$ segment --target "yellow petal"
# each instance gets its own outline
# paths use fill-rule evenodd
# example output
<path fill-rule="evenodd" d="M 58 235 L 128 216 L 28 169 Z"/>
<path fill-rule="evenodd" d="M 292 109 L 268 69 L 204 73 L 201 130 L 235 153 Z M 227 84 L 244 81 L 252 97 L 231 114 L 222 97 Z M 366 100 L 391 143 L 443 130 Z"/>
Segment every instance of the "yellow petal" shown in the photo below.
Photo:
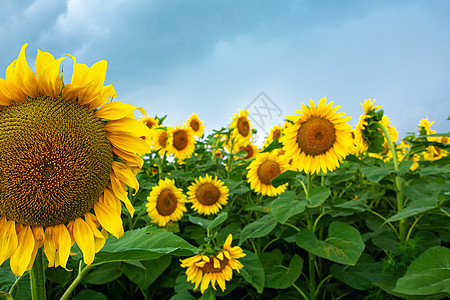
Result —
<path fill-rule="evenodd" d="M 126 117 L 121 119 L 111 121 L 106 124 L 105 127 L 109 132 L 114 133 L 124 133 L 136 137 L 143 137 L 148 136 L 151 134 L 150 130 L 147 126 L 133 118 Z"/>
<path fill-rule="evenodd" d="M 38 250 L 43 245 L 44 241 L 44 231 L 42 227 L 33 227 L 32 230 L 33 235 L 35 240 L 35 244 L 31 257 L 30 262 L 26 270 L 31 270 Z"/>
<path fill-rule="evenodd" d="M 17 235 L 18 241 L 18 246 L 14 254 L 10 260 L 10 266 L 13 273 L 17 276 L 22 276 L 27 269 L 28 265 L 30 264 L 31 258 L 35 244 L 34 236 L 30 227 L 28 226 L 22 226 L 19 224 L 21 228 Z"/>
<path fill-rule="evenodd" d="M 108 133 L 108 138 L 112 145 L 117 148 L 121 150 L 139 154 L 139 155 L 143 155 L 147 153 L 150 153 L 151 149 L 149 145 L 143 139 L 123 134 Z"/>
<path fill-rule="evenodd" d="M 59 224 L 55 226 L 54 227 L 54 233 L 53 235 L 54 241 L 56 245 L 58 254 L 57 259 L 59 265 L 66 269 L 66 266 L 68 258 L 70 254 L 70 250 L 72 245 L 71 242 L 71 238 L 69 233 L 65 225 L 63 224 Z"/>
<path fill-rule="evenodd" d="M 41 95 L 46 95 L 56 99 L 59 95 L 63 86 L 62 78 L 61 80 L 60 76 L 60 65 L 61 61 L 65 59 L 64 57 L 60 58 L 56 61 L 53 55 L 47 52 L 43 52 L 38 49 L 38 53 L 36 57 L 35 66 L 39 91 Z"/>
<path fill-rule="evenodd" d="M 116 213 L 114 208 L 107 205 L 103 202 L 99 201 L 93 207 L 98 220 L 103 228 L 107 230 L 110 233 L 117 238 L 120 238 L 124 232 L 122 222 L 120 215 Z"/>
<path fill-rule="evenodd" d="M 0 265 L 6 260 L 12 256 L 16 250 L 18 246 L 18 239 L 15 226 L 15 222 L 11 220 L 7 222 L 5 217 L 1 217 L 0 220 Z"/>
<path fill-rule="evenodd" d="M 112 163 L 112 168 L 115 175 L 119 180 L 131 187 L 137 191 L 139 188 L 139 183 L 135 176 L 129 167 L 122 163 L 121 163 L 114 161 Z"/>
<path fill-rule="evenodd" d="M 200 288 L 202 295 L 207 288 L 208 288 L 211 278 L 210 279 L 211 275 L 209 274 L 204 274 L 201 284 Z"/>
<path fill-rule="evenodd" d="M 127 194 L 124 190 L 122 186 L 122 183 L 116 176 L 113 171 L 110 176 L 111 186 L 115 196 L 123 202 L 131 216 L 132 218 L 135 211 L 135 210 L 129 199 Z"/>
<path fill-rule="evenodd" d="M 135 107 L 128 103 L 116 102 L 108 102 L 97 110 L 95 114 L 97 117 L 108 120 L 116 120 L 121 119 L 125 117 L 134 117 L 133 113 L 134 109 L 138 109 L 142 114 L 146 115 L 145 110 L 141 107 Z"/>
<path fill-rule="evenodd" d="M 75 219 L 73 226 L 73 233 L 75 241 L 80 249 L 83 253 L 83 259 L 86 265 L 90 265 L 93 261 L 95 256 L 95 249 L 94 236 L 92 231 L 90 227 L 82 218 L 79 217 Z"/>
<path fill-rule="evenodd" d="M 126 164 L 131 167 L 136 167 L 140 169 L 142 168 L 144 162 L 142 158 L 138 156 L 131 152 L 126 151 L 113 147 L 112 149 L 113 153 L 122 159 L 125 163 Z"/>
<path fill-rule="evenodd" d="M 95 246 L 95 252 L 98 253 L 103 247 L 105 243 L 107 238 L 108 238 L 108 232 L 104 229 L 102 229 L 101 234 L 102 234 L 102 238 L 98 238 L 97 236 L 94 236 Z"/>
<path fill-rule="evenodd" d="M 48 262 L 49 262 L 48 267 L 52 267 L 55 266 L 56 248 L 56 246 L 53 237 L 54 227 L 50 226 L 45 229 L 44 250 L 44 252 L 47 258 Z"/>
<path fill-rule="evenodd" d="M 32 98 L 37 98 L 39 94 L 38 91 L 37 79 L 36 76 L 29 66 L 26 60 L 25 53 L 25 49 L 28 44 L 24 44 L 22 47 L 18 57 L 13 64 L 14 67 L 6 73 L 6 80 L 11 82 L 17 86 L 24 94 Z M 11 99 L 13 100 L 17 100 L 19 101 L 24 99 Z"/>

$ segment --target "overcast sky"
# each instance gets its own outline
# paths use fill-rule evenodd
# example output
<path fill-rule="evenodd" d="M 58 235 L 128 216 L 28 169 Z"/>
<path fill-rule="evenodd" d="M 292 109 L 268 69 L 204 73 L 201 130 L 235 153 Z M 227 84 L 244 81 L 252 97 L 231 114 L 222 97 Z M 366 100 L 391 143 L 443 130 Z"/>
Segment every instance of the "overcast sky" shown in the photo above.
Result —
<path fill-rule="evenodd" d="M 376 100 L 402 136 L 409 131 L 417 131 L 418 121 L 426 117 L 436 122 L 432 128 L 442 133 L 450 130 L 450 76 L 450 1 L 395 1 L 391 0 L 383 1 L 238 1 L 191 1 L 157 0 L 152 1 L 48 0 L 24 1 L 0 0 L 2 15 L 0 19 L 0 77 L 4 78 L 6 67 L 17 57 L 22 44 L 28 42 L 27 54 L 29 63 L 33 67 L 37 49 L 50 52 L 60 58 L 66 52 L 76 56 L 78 61 L 90 65 L 102 59 L 108 60 L 107 83 L 113 83 L 121 101 L 144 107 L 149 115 L 168 116 L 165 125 L 177 125 L 186 121 L 192 113 L 198 113 L 209 131 L 227 126 L 238 109 L 251 108 L 251 121 L 263 137 L 271 125 L 282 123 L 285 116 L 300 108 L 300 103 L 324 97 L 342 107 L 340 111 L 352 116 L 351 125 L 355 125 L 362 113 L 361 102 L 368 98 Z M 71 63 L 67 58 L 63 63 L 65 83 L 70 79 Z"/>

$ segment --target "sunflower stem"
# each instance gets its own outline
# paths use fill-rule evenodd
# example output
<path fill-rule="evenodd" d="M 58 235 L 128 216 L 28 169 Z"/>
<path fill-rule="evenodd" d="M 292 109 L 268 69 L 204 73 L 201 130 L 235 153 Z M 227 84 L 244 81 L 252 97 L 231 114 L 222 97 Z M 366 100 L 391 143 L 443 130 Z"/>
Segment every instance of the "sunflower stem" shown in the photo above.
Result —
<path fill-rule="evenodd" d="M 83 261 L 80 261 L 79 268 L 79 272 L 77 276 L 71 284 L 67 289 L 63 295 L 60 299 L 60 300 L 64 300 L 69 299 L 69 298 L 71 294 L 75 289 L 85 275 L 88 273 L 92 266 L 86 266 L 83 270 L 82 267 Z"/>
<path fill-rule="evenodd" d="M 315 300 L 317 295 L 316 296 L 315 275 L 315 255 L 308 251 L 309 278 L 309 284 L 310 300 Z M 308 230 L 314 232 L 314 222 L 312 214 L 312 209 L 310 208 L 306 208 L 307 214 L 307 226 Z M 307 177 L 307 184 L 306 197 L 309 201 L 309 197 L 312 186 L 312 176 L 308 172 Z"/>
<path fill-rule="evenodd" d="M 396 151 L 395 147 L 386 128 L 381 124 L 377 122 L 377 127 L 382 131 L 387 141 L 389 146 L 392 153 L 393 158 L 394 170 L 398 172 L 399 168 Z M 401 188 L 401 182 L 399 174 L 394 174 L 394 184 L 396 189 L 397 195 L 397 214 L 404 208 L 403 194 Z M 399 240 L 404 242 L 406 235 L 406 218 L 399 220 Z"/>
<path fill-rule="evenodd" d="M 30 272 L 31 292 L 33 300 L 45 300 L 46 298 L 45 281 L 44 264 L 42 247 L 40 247 L 37 252 L 33 266 Z"/>

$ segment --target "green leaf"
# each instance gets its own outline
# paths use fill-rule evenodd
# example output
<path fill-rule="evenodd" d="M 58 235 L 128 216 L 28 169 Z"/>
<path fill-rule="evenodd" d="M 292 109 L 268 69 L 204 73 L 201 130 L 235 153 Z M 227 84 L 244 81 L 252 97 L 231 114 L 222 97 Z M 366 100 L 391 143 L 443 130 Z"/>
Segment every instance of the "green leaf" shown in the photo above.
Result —
<path fill-rule="evenodd" d="M 413 200 L 409 202 L 407 206 L 398 213 L 391 217 L 386 220 L 385 223 L 390 222 L 397 221 L 403 219 L 422 213 L 433 209 L 438 207 L 439 205 L 438 197 L 440 193 L 440 190 L 435 190 L 432 197 L 426 197 L 421 201 Z"/>
<path fill-rule="evenodd" d="M 101 251 L 97 253 L 94 261 L 91 266 L 102 264 L 108 262 L 128 261 L 139 260 L 147 260 L 156 259 L 166 254 L 170 254 L 184 256 L 189 256 L 197 253 L 198 249 L 190 244 L 180 237 L 170 232 L 150 226 L 146 227 L 126 232 L 120 239 L 109 238 Z"/>
<path fill-rule="evenodd" d="M 82 280 L 84 283 L 100 285 L 108 283 L 113 281 L 117 279 L 122 275 L 122 271 L 120 265 L 122 263 L 116 262 L 118 263 L 111 263 L 105 264 L 98 266 L 93 270 L 90 271 Z"/>
<path fill-rule="evenodd" d="M 378 263 L 373 260 L 369 255 L 363 254 L 360 258 L 355 266 L 345 266 L 333 264 L 330 268 L 330 272 L 333 277 L 345 283 L 351 287 L 355 289 L 361 290 L 365 290 L 373 288 L 375 282 L 381 282 L 385 278 L 384 271 L 384 267 L 382 263 Z"/>
<path fill-rule="evenodd" d="M 66 270 L 61 267 L 56 267 L 58 268 L 47 268 L 45 271 L 45 278 L 53 282 L 61 284 L 65 284 L 69 281 L 72 276 L 72 272 L 70 272 Z"/>
<path fill-rule="evenodd" d="M 245 226 L 242 230 L 240 235 L 239 244 L 240 246 L 246 239 L 251 238 L 257 238 L 265 236 L 271 232 L 277 225 L 277 222 L 271 214 L 266 215 L 260 219 Z"/>
<path fill-rule="evenodd" d="M 107 297 L 102 293 L 97 291 L 89 290 L 82 290 L 76 295 L 75 300 L 107 300 Z"/>
<path fill-rule="evenodd" d="M 228 213 L 223 211 L 224 212 L 219 213 L 210 223 L 207 227 L 208 230 L 210 231 L 224 222 L 228 217 Z"/>
<path fill-rule="evenodd" d="M 406 160 L 401 162 L 400 161 L 399 168 L 399 175 L 402 176 L 403 176 L 410 171 L 410 167 L 412 166 L 414 162 L 411 160 Z"/>
<path fill-rule="evenodd" d="M 189 221 L 194 224 L 202 226 L 206 230 L 211 223 L 211 220 L 206 219 L 201 217 L 197 217 L 190 215 L 189 217 Z"/>
<path fill-rule="evenodd" d="M 298 214 L 302 213 L 305 209 L 308 204 L 303 194 L 303 199 L 296 195 L 295 191 L 287 191 L 282 193 L 279 197 L 272 201 L 270 205 L 271 212 L 277 221 L 283 224 L 291 217 Z"/>
<path fill-rule="evenodd" d="M 289 170 L 287 170 L 279 175 L 270 181 L 275 188 L 279 186 L 289 182 L 289 181 L 294 180 L 299 173 L 300 172 Z"/>
<path fill-rule="evenodd" d="M 261 256 L 261 260 L 264 268 L 265 274 L 265 287 L 271 288 L 284 289 L 289 288 L 298 278 L 302 272 L 303 260 L 301 257 L 296 254 L 292 257 L 288 267 L 282 265 L 283 256 L 280 251 L 281 250 L 277 249 L 273 251 L 268 253 L 263 253 Z"/>
<path fill-rule="evenodd" d="M 262 151 L 260 152 L 270 152 L 276 149 L 282 148 L 283 146 L 282 142 L 281 144 L 277 139 L 274 139 L 268 147 L 267 147 Z"/>
<path fill-rule="evenodd" d="M 260 261 L 256 255 L 252 252 L 244 249 L 245 256 L 238 260 L 243 264 L 243 268 L 240 271 L 240 273 L 244 279 L 254 287 L 255 287 L 258 293 L 262 293 L 265 283 L 265 275 L 264 270 Z"/>
<path fill-rule="evenodd" d="M 142 268 L 129 264 L 124 263 L 122 266 L 122 270 L 125 275 L 133 282 L 142 289 L 147 289 L 164 271 L 170 264 L 171 260 L 171 255 L 166 255 L 155 260 L 143 261 L 142 263 L 145 269 L 146 270 L 142 270 Z"/>
<path fill-rule="evenodd" d="M 429 249 L 420 256 L 414 260 L 408 268 L 404 276 L 398 280 L 395 289 L 392 291 L 410 295 L 430 295 L 440 293 L 450 293 L 450 249 L 442 246 L 437 246 Z"/>
<path fill-rule="evenodd" d="M 314 188 L 310 191 L 308 202 L 309 200 L 309 204 L 308 207 L 313 208 L 319 207 L 319 206 L 323 204 L 330 195 L 331 191 L 327 188 L 323 186 L 319 186 Z"/>
<path fill-rule="evenodd" d="M 358 230 L 351 226 L 341 222 L 332 222 L 329 227 L 328 236 L 325 241 L 318 240 L 314 233 L 305 229 L 296 234 L 296 242 L 298 246 L 317 256 L 336 262 L 349 265 L 354 265 L 364 249 L 364 244 Z"/>
<path fill-rule="evenodd" d="M 361 169 L 362 173 L 366 176 L 368 180 L 377 183 L 383 178 L 391 173 L 391 171 L 387 169 L 377 166 L 362 166 Z"/>
<path fill-rule="evenodd" d="M 352 200 L 346 201 L 342 203 L 334 205 L 333 207 L 338 208 L 345 210 L 359 212 L 363 212 L 367 210 L 368 210 L 368 206 L 366 204 L 364 199 L 355 199 L 357 200 Z"/>

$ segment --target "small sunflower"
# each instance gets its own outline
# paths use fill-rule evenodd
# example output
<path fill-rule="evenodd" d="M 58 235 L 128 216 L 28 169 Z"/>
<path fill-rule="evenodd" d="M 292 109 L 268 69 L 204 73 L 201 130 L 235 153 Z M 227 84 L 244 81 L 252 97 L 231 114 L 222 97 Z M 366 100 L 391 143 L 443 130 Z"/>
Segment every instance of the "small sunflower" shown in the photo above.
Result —
<path fill-rule="evenodd" d="M 153 130 L 154 129 L 159 126 L 159 120 L 152 117 L 146 116 L 143 118 L 138 119 L 138 121 L 145 125 L 149 130 L 148 132 L 149 132 L 148 136 L 146 136 L 140 137 L 143 139 L 150 145 L 151 145 L 152 141 L 151 137 L 151 133 Z"/>
<path fill-rule="evenodd" d="M 243 267 L 242 263 L 237 260 L 247 255 L 242 250 L 239 246 L 231 247 L 232 235 L 230 234 L 223 245 L 223 249 L 219 251 L 217 255 L 208 255 L 200 254 L 180 261 L 182 267 L 186 268 L 187 281 L 195 284 L 194 289 L 196 289 L 200 284 L 200 292 L 203 294 L 210 284 L 216 290 L 215 284 L 218 284 L 222 291 L 225 291 L 226 287 L 226 281 L 231 281 L 233 274 L 232 270 L 236 270 L 238 274 Z"/>
<path fill-rule="evenodd" d="M 279 125 L 274 125 L 270 130 L 270 132 L 265 141 L 263 148 L 267 148 L 274 140 L 280 141 L 279 140 L 282 134 L 283 128 Z"/>
<path fill-rule="evenodd" d="M 203 136 L 204 132 L 205 126 L 201 125 L 204 123 L 198 118 L 198 114 L 192 114 L 187 121 L 187 125 L 193 130 L 193 135 L 198 137 L 200 138 Z"/>
<path fill-rule="evenodd" d="M 156 128 L 152 130 L 151 135 L 151 143 L 153 151 L 159 151 L 159 155 L 164 155 L 166 152 L 168 148 L 168 143 L 170 135 L 170 131 L 169 128 Z"/>
<path fill-rule="evenodd" d="M 429 118 L 426 118 L 419 121 L 419 133 L 422 135 L 427 135 L 436 133 L 437 132 L 433 130 L 432 131 L 430 127 L 436 122 L 434 121 L 431 122 L 427 119 Z"/>
<path fill-rule="evenodd" d="M 235 150 L 236 154 L 238 152 L 244 151 L 247 153 L 245 157 L 242 158 L 243 159 L 250 159 L 254 158 L 259 151 L 259 149 L 250 141 L 249 141 L 245 144 L 236 145 Z M 241 157 L 238 156 L 234 156 L 235 159 L 241 159 Z"/>
<path fill-rule="evenodd" d="M 193 134 L 193 130 L 189 127 L 179 125 L 174 128 L 169 128 L 168 152 L 174 155 L 174 157 L 180 160 L 183 160 L 191 157 L 195 149 L 195 139 Z"/>
<path fill-rule="evenodd" d="M 109 233 L 119 239 L 124 233 L 121 216 L 121 200 L 131 215 L 135 212 L 125 189 L 127 185 L 137 190 L 139 186 L 135 173 L 142 167 L 143 161 L 137 154 L 143 155 L 149 151 L 148 145 L 139 137 L 148 135 L 148 129 L 134 118 L 133 111 L 137 108 L 129 104 L 117 102 L 107 102 L 107 98 L 117 98 L 116 92 L 111 85 L 104 86 L 107 65 L 107 61 L 100 61 L 90 67 L 76 62 L 75 57 L 69 55 L 74 61 L 71 83 L 64 85 L 60 75 L 60 63 L 64 58 L 55 59 L 52 54 L 38 50 L 35 62 L 35 74 L 26 62 L 25 45 L 21 48 L 18 58 L 7 68 L 5 78 L 0 80 L 0 265 L 9 257 L 11 270 L 18 276 L 31 269 L 38 249 L 43 246 L 49 265 L 66 267 L 72 245 L 76 242 L 83 255 L 84 262 L 89 266 L 93 261 L 96 253 L 102 248 Z M 142 108 L 138 109 L 145 114 Z"/>
<path fill-rule="evenodd" d="M 188 189 L 188 194 L 189 200 L 193 203 L 192 208 L 199 213 L 204 215 L 217 214 L 227 202 L 229 194 L 229 190 L 227 186 L 225 186 L 223 181 L 216 178 L 218 177 L 213 178 L 207 174 L 205 178 L 199 177 Z"/>
<path fill-rule="evenodd" d="M 322 172 L 332 171 L 338 167 L 342 161 L 348 154 L 351 149 L 353 141 L 351 131 L 351 127 L 347 122 L 352 118 L 349 116 L 344 117 L 345 113 L 335 113 L 341 106 L 332 107 L 333 102 L 326 104 L 326 98 L 322 98 L 317 107 L 311 99 L 309 107 L 302 103 L 302 111 L 296 111 L 299 115 L 294 115 L 288 117 L 294 124 L 284 130 L 284 134 L 280 139 L 287 157 L 294 159 L 299 171 L 312 174 Z"/>
<path fill-rule="evenodd" d="M 187 210 L 185 206 L 186 198 L 181 189 L 175 186 L 175 181 L 167 178 L 159 180 L 158 185 L 152 188 L 150 194 L 147 198 L 148 202 L 146 205 L 148 214 L 151 219 L 151 222 L 155 223 L 163 227 L 170 221 L 179 221 L 183 215 Z"/>
<path fill-rule="evenodd" d="M 257 154 L 255 160 L 246 168 L 249 169 L 247 176 L 247 180 L 250 184 L 250 186 L 256 193 L 270 196 L 270 197 L 278 195 L 282 193 L 286 190 L 287 184 L 281 185 L 275 188 L 270 181 L 282 173 L 290 169 L 289 163 L 284 155 L 278 155 L 277 151 L 272 152 L 264 152 Z"/>
<path fill-rule="evenodd" d="M 232 122 L 229 127 L 231 130 L 231 137 L 234 145 L 247 144 L 250 140 L 252 136 L 251 124 L 248 118 L 249 110 L 243 111 L 239 110 L 239 115 L 235 113 L 233 119 L 232 117 Z"/>
<path fill-rule="evenodd" d="M 363 104 L 361 103 L 364 113 L 360 117 L 359 121 L 355 127 L 354 132 L 355 153 L 359 154 L 364 152 L 368 150 L 369 146 L 368 142 L 364 136 L 363 132 L 368 124 L 368 119 L 371 118 L 370 112 L 375 111 L 381 108 L 381 106 L 373 106 L 376 100 L 366 99 Z"/>

